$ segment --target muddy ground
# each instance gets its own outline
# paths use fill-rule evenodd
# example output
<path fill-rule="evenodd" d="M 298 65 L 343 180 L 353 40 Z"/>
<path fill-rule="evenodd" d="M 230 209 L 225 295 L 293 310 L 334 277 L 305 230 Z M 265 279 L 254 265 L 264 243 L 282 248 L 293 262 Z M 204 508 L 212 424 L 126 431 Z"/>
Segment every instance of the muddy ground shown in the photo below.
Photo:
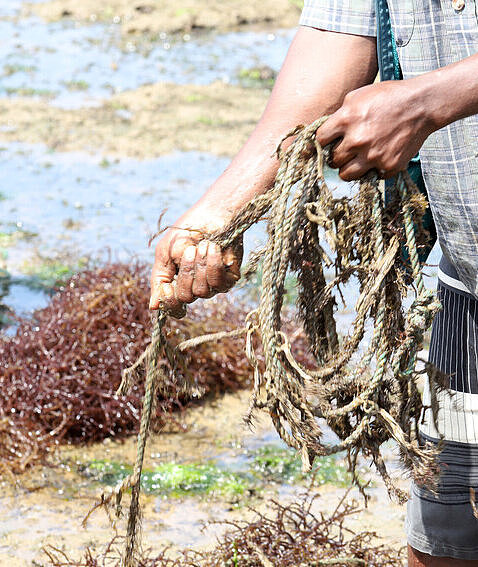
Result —
<path fill-rule="evenodd" d="M 38 565 L 47 566 L 48 562 L 42 548 L 51 545 L 66 551 L 73 557 L 78 557 L 87 546 L 99 550 L 109 541 L 114 533 L 104 512 L 100 510 L 94 513 L 89 520 L 86 528 L 82 526 L 82 521 L 95 502 L 102 489 L 101 485 L 94 485 L 78 472 L 78 464 L 105 459 L 125 463 L 133 463 L 135 454 L 135 439 L 129 439 L 125 443 L 107 442 L 83 448 L 61 448 L 55 459 L 55 468 L 39 468 L 18 479 L 17 489 L 4 483 L 0 500 L 2 515 L 2 526 L 0 544 L 0 565 L 8 567 L 15 556 L 15 567 Z M 225 528 L 221 526 L 214 526 L 204 532 L 200 528 L 208 521 L 219 520 L 247 519 L 253 516 L 249 506 L 266 513 L 269 498 L 278 498 L 283 504 L 294 500 L 307 488 L 307 482 L 297 483 L 284 481 L 283 483 L 271 483 L 263 490 L 242 496 L 233 495 L 225 498 L 196 496 L 173 498 L 163 498 L 157 495 L 142 495 L 144 545 L 158 551 L 162 546 L 170 545 L 172 556 L 175 550 L 192 546 L 199 550 L 213 547 L 216 538 Z M 159 462 L 198 463 L 215 457 L 231 463 L 242 459 L 246 453 L 268 443 L 276 443 L 276 438 L 268 419 L 259 420 L 253 432 L 244 426 L 242 418 L 247 409 L 248 392 L 227 395 L 213 404 L 206 404 L 187 412 L 185 422 L 189 428 L 186 433 L 165 433 L 153 436 L 148 446 L 145 464 L 145 470 Z M 357 531 L 372 530 L 381 535 L 375 541 L 389 543 L 398 549 L 404 545 L 403 527 L 404 507 L 390 503 L 381 485 L 374 481 L 369 508 L 349 520 L 346 526 Z M 343 496 L 346 488 L 329 483 L 313 489 L 320 494 L 314 511 L 331 512 Z M 346 498 L 364 503 L 355 489 Z M 124 518 L 116 525 L 119 532 L 124 533 Z"/>
<path fill-rule="evenodd" d="M 251 26 L 273 28 L 292 27 L 297 25 L 302 0 L 262 0 L 258 2 L 245 2 L 241 0 L 213 0 L 206 2 L 195 0 L 183 0 L 179 3 L 175 0 L 105 0 L 101 2 L 94 0 L 53 0 L 53 1 L 26 5 L 22 15 L 37 15 L 48 21 L 57 21 L 63 19 L 73 19 L 86 23 L 92 23 L 97 21 L 119 23 L 126 34 L 138 34 L 157 35 L 161 33 L 180 33 L 207 29 L 226 30 L 236 30 Z"/>
<path fill-rule="evenodd" d="M 53 107 L 47 101 L 28 98 L 12 99 L 0 99 L 0 111 L 3 123 L 8 126 L 0 131 L 0 140 L 33 143 L 42 143 L 57 151 L 83 151 L 93 154 L 108 154 L 141 158 L 155 157 L 176 150 L 208 152 L 219 156 L 233 156 L 247 138 L 264 109 L 269 92 L 265 89 L 249 89 L 217 82 L 207 86 L 197 85 L 155 84 L 119 94 L 106 101 L 98 108 L 84 108 L 76 110 L 66 110 Z"/>

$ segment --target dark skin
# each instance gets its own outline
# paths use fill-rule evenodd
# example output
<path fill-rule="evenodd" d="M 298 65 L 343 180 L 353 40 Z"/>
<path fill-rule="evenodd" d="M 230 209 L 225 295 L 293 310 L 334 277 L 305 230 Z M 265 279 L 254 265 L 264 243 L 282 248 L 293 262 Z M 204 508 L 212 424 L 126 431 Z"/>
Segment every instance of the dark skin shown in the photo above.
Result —
<path fill-rule="evenodd" d="M 229 250 L 222 253 L 213 244 L 198 246 L 204 235 L 224 227 L 238 210 L 255 196 L 268 190 L 271 186 L 278 168 L 275 150 L 285 134 L 300 123 L 308 124 L 318 116 L 332 113 L 339 108 L 348 92 L 373 82 L 377 72 L 375 39 L 334 33 L 301 27 L 293 41 L 266 108 L 250 138 L 226 170 L 197 203 L 177 220 L 157 243 L 151 281 L 152 289 L 150 308 L 157 309 L 160 305 L 176 312 L 182 303 L 190 303 L 200 297 L 209 297 L 214 293 L 229 289 L 239 277 L 241 251 Z M 342 69 L 343 73 L 337 74 L 337 69 Z"/>
<path fill-rule="evenodd" d="M 376 169 L 385 178 L 392 177 L 406 168 L 411 158 L 416 154 L 430 134 L 455 121 L 478 113 L 478 55 L 474 55 L 457 63 L 406 81 L 392 81 L 371 85 L 355 90 L 347 95 L 340 109 L 319 129 L 318 139 L 322 146 L 339 139 L 334 149 L 333 164 L 338 169 L 342 178 L 347 181 L 358 179 L 371 169 Z"/>
<path fill-rule="evenodd" d="M 196 204 L 177 220 L 157 243 L 151 281 L 151 309 L 166 308 L 175 313 L 185 304 L 228 290 L 239 278 L 242 253 L 241 249 L 221 251 L 216 245 L 204 240 L 204 236 L 227 225 L 233 215 L 255 196 L 265 192 L 271 187 L 278 168 L 275 149 L 285 134 L 298 124 L 306 124 L 323 115 L 330 114 L 329 120 L 318 130 L 318 140 L 322 146 L 335 142 L 332 160 L 342 179 L 351 182 L 375 168 L 383 178 L 391 177 L 405 168 L 431 133 L 455 121 L 478 113 L 478 53 L 454 64 L 409 80 L 373 84 L 377 71 L 377 61 L 375 39 L 301 27 L 293 41 L 266 108 L 253 133 L 227 169 Z M 461 567 L 478 566 L 478 562 L 431 557 L 409 547 L 409 567 Z"/>
<path fill-rule="evenodd" d="M 478 561 L 474 560 L 456 560 L 445 557 L 434 557 L 420 552 L 410 547 L 408 549 L 408 566 L 411 567 L 478 567 Z"/>

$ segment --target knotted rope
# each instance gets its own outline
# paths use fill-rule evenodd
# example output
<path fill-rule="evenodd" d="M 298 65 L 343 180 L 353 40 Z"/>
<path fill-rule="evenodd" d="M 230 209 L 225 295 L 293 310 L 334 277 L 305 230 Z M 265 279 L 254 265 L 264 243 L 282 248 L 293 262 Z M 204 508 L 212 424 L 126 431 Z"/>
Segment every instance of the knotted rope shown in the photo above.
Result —
<path fill-rule="evenodd" d="M 418 386 L 417 356 L 423 345 L 424 336 L 441 304 L 424 285 L 417 250 L 427 239 L 420 223 L 427 203 L 406 173 L 400 173 L 386 203 L 378 176 L 370 172 L 361 180 L 355 195 L 335 199 L 324 178 L 325 153 L 316 140 L 316 132 L 324 118 L 308 126 L 299 126 L 290 133 L 295 139 L 286 150 L 277 149 L 281 164 L 273 188 L 244 207 L 224 230 L 206 237 L 224 249 L 237 243 L 249 227 L 268 213 L 268 242 L 262 250 L 253 254 L 245 273 L 250 274 L 262 262 L 262 288 L 259 306 L 248 315 L 244 328 L 232 333 L 246 335 L 246 352 L 254 372 L 254 386 L 248 420 L 256 409 L 267 409 L 282 440 L 301 453 L 304 469 L 309 469 L 315 457 L 347 450 L 353 472 L 360 452 L 372 458 L 391 495 L 403 500 L 406 496 L 393 485 L 380 451 L 381 445 L 391 437 L 398 443 L 403 464 L 417 481 L 432 486 L 437 474 L 437 449 L 420 444 L 417 426 L 424 413 Z M 120 502 L 122 493 L 131 486 L 132 493 L 124 567 L 134 566 L 139 509 L 138 500 L 143 457 L 157 388 L 168 369 L 158 361 L 167 359 L 173 369 L 178 352 L 204 341 L 217 340 L 226 335 L 209 335 L 185 342 L 172 351 L 162 334 L 166 314 L 160 311 L 154 327 L 151 344 L 141 361 L 147 360 L 146 387 L 136 461 L 133 474 L 102 499 L 102 503 Z M 282 330 L 281 315 L 288 271 L 296 272 L 298 283 L 298 309 L 317 367 L 307 369 L 295 360 L 289 339 Z M 351 279 L 359 283 L 360 295 L 355 307 L 356 315 L 350 334 L 342 338 L 338 336 L 335 317 L 336 297 Z M 340 439 L 334 446 L 323 443 L 318 417 L 323 418 Z M 124 394 L 137 368 L 126 372 L 120 391 Z M 405 298 L 411 289 L 416 297 L 407 311 L 403 307 Z M 432 389 L 440 386 L 437 372 L 431 372 Z M 255 350 L 262 347 L 264 362 L 260 364 Z M 333 278 L 327 282 L 326 270 L 334 270 Z M 332 252 L 333 260 L 325 252 L 325 242 Z M 362 347 L 367 340 L 367 328 L 371 334 L 368 347 Z M 405 249 L 409 260 L 403 259 Z"/>

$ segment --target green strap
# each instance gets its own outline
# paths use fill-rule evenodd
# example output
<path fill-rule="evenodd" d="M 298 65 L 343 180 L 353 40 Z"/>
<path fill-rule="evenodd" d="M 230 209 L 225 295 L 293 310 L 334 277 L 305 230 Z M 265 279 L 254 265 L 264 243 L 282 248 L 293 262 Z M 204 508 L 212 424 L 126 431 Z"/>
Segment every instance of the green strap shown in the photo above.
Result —
<path fill-rule="evenodd" d="M 402 80 L 403 76 L 399 60 L 397 48 L 391 23 L 390 14 L 387 0 L 375 0 L 377 27 L 377 52 L 380 76 L 382 81 L 393 80 Z M 436 240 L 436 229 L 429 206 L 423 219 L 423 225 L 430 235 L 429 245 L 425 249 L 420 251 L 420 261 L 425 262 Z M 413 181 L 426 197 L 427 193 L 422 173 L 419 155 L 418 153 L 411 161 L 408 168 L 408 172 Z M 385 182 L 386 189 L 385 194 L 385 202 L 387 202 L 389 197 L 387 189 L 393 187 L 395 183 L 395 179 L 390 179 Z M 404 248 L 403 255 L 406 259 L 409 255 Z"/>
<path fill-rule="evenodd" d="M 403 77 L 399 61 L 395 38 L 394 37 L 387 0 L 376 0 L 377 36 L 377 48 L 380 77 L 382 81 L 391 80 L 401 80 Z"/>

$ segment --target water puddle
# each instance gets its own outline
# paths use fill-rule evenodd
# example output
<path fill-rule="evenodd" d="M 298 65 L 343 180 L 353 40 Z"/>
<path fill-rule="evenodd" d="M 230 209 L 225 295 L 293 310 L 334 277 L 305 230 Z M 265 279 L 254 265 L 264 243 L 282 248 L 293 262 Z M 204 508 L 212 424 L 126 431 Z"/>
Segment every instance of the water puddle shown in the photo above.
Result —
<path fill-rule="evenodd" d="M 113 161 L 80 153 L 52 153 L 41 147 L 12 144 L 0 150 L 0 164 L 3 174 L 2 224 L 0 230 L 5 237 L 2 247 L 7 255 L 6 262 L 10 273 L 24 272 L 34 249 L 41 255 L 51 257 L 60 249 L 69 251 L 72 260 L 82 255 L 98 256 L 102 251 L 109 250 L 114 259 L 129 259 L 134 256 L 151 261 L 152 249 L 148 248 L 148 238 L 156 231 L 157 221 L 162 210 L 167 209 L 164 224 L 172 222 L 201 196 L 207 187 L 224 169 L 229 160 L 202 153 L 176 153 L 153 160 L 140 161 L 127 158 Z"/>
<path fill-rule="evenodd" d="M 62 269 L 61 254 L 70 256 L 72 261 L 88 256 L 97 257 L 107 249 L 114 259 L 127 260 L 133 256 L 150 262 L 153 250 L 147 246 L 149 237 L 155 232 L 159 215 L 165 209 L 164 225 L 171 223 L 198 199 L 229 163 L 229 159 L 198 152 L 177 152 L 154 159 L 140 160 L 129 158 L 114 159 L 77 152 L 55 153 L 39 145 L 13 143 L 0 147 L 0 164 L 3 174 L 0 232 L 0 246 L 5 257 L 4 261 L 10 273 L 32 274 L 32 252 L 50 261 L 52 268 Z M 246 253 L 262 241 L 264 233 L 260 226 L 246 233 Z M 350 187 L 329 172 L 332 187 L 337 187 L 337 196 L 350 192 Z M 48 276 L 48 265 L 42 264 L 44 277 Z M 60 257 L 54 264 L 55 255 Z"/>
<path fill-rule="evenodd" d="M 162 34 L 154 44 L 138 44 L 130 39 L 123 43 L 118 25 L 95 24 L 83 26 L 70 22 L 45 23 L 35 18 L 16 20 L 3 18 L 0 22 L 0 94 L 10 96 L 32 96 L 50 98 L 53 104 L 66 108 L 96 105 L 113 94 L 158 82 L 172 82 L 180 84 L 209 84 L 219 80 L 236 84 L 241 83 L 241 70 L 260 66 L 278 71 L 295 30 L 283 30 L 272 33 L 248 32 L 220 34 L 212 33 L 192 38 L 188 33 L 179 38 Z"/>

